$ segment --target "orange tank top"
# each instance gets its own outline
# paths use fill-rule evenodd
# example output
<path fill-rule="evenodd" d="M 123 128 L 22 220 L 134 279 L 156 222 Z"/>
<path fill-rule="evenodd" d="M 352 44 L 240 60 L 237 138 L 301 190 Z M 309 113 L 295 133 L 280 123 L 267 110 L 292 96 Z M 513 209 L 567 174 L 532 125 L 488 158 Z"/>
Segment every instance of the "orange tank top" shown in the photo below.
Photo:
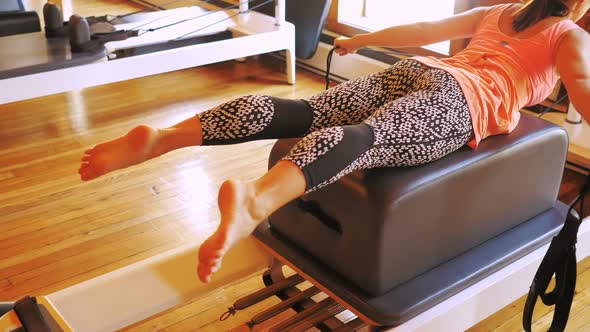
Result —
<path fill-rule="evenodd" d="M 484 15 L 470 43 L 463 51 L 449 58 L 441 59 L 430 57 L 414 57 L 414 59 L 430 67 L 442 69 L 448 72 L 456 79 L 463 91 L 471 114 L 474 132 L 474 137 L 467 145 L 475 148 L 483 138 L 493 135 L 509 133 L 515 128 L 520 117 L 519 111 L 522 107 L 538 104 L 548 97 L 557 83 L 558 78 L 554 63 L 556 46 L 560 38 L 565 32 L 579 27 L 570 20 L 563 20 L 526 39 L 513 38 L 500 31 L 498 22 L 501 14 L 513 4 L 502 4 L 490 8 Z"/>

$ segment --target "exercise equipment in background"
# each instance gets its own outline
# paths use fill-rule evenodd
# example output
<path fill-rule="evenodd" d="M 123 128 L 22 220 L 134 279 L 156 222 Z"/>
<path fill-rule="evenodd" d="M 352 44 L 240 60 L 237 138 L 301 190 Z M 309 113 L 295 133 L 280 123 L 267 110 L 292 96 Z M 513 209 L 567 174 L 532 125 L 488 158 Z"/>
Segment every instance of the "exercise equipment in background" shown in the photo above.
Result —
<path fill-rule="evenodd" d="M 196 6 L 155 11 L 130 13 L 118 16 L 81 17 L 73 16 L 73 28 L 61 21 L 62 14 L 53 6 L 44 12 L 48 19 L 46 34 L 32 33 L 0 39 L 0 90 L 5 91 L 0 96 L 0 103 L 4 103 L 150 75 L 276 51 L 285 51 L 287 80 L 291 84 L 295 84 L 295 30 L 292 24 L 284 20 L 285 0 L 266 0 L 262 1 L 242 0 L 239 4 L 210 10 Z M 254 9 L 274 1 L 276 14 L 274 18 L 250 9 Z M 210 0 L 205 0 L 198 3 L 206 3 Z"/>
<path fill-rule="evenodd" d="M 0 37 L 3 37 L 41 31 L 40 23 L 38 14 L 33 11 L 26 11 L 21 0 L 4 0 L 0 2 Z"/>

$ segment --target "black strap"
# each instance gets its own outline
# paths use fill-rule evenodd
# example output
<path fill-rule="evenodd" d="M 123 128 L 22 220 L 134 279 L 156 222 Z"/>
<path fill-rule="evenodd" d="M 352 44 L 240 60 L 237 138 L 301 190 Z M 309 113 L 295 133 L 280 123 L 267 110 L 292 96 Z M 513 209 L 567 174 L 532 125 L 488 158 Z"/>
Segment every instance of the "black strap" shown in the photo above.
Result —
<path fill-rule="evenodd" d="M 590 186 L 590 174 L 579 195 L 570 206 L 564 225 L 560 231 L 552 240 L 548 250 L 541 263 L 536 273 L 530 288 L 523 311 L 523 327 L 526 332 L 531 332 L 532 318 L 535 305 L 539 296 L 545 305 L 555 307 L 552 323 L 548 331 L 551 332 L 564 331 L 568 320 L 575 291 L 577 272 L 576 247 L 577 235 L 582 218 L 573 207 L 581 200 L 581 211 L 583 211 L 583 199 Z M 554 274 L 556 279 L 556 286 L 551 292 L 547 293 L 547 289 Z"/>
<path fill-rule="evenodd" d="M 334 48 L 331 48 L 327 56 L 326 65 L 326 71 L 325 78 L 326 86 L 326 90 L 328 90 L 330 86 L 331 80 L 330 81 L 330 76 L 331 64 L 334 51 L 335 53 L 336 47 L 332 47 Z"/>
<path fill-rule="evenodd" d="M 28 297 L 28 296 L 20 300 L 15 303 L 14 309 L 22 325 L 26 332 L 51 332 L 49 327 L 41 313 L 36 298 Z"/>

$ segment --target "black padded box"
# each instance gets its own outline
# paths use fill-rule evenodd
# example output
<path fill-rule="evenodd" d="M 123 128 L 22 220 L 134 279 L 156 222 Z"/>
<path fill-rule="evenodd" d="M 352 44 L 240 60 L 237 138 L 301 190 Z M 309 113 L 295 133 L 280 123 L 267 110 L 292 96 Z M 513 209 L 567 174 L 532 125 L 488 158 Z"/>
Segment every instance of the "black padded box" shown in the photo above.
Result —
<path fill-rule="evenodd" d="M 33 11 L 15 11 L 13 12 L 0 12 L 0 37 L 2 37 L 41 31 L 40 23 L 39 18 L 37 13 Z"/>
<path fill-rule="evenodd" d="M 476 150 L 466 147 L 438 161 L 418 167 L 376 169 L 353 173 L 326 187 L 304 196 L 302 200 L 308 203 L 291 202 L 269 217 L 270 229 L 371 296 L 383 295 L 395 287 L 419 276 L 487 241 L 554 207 L 561 179 L 568 146 L 567 134 L 563 129 L 530 115 L 522 114 L 522 118 L 514 133 L 486 138 Z M 296 140 L 278 140 L 272 151 L 268 165 L 272 165 L 296 144 Z"/>

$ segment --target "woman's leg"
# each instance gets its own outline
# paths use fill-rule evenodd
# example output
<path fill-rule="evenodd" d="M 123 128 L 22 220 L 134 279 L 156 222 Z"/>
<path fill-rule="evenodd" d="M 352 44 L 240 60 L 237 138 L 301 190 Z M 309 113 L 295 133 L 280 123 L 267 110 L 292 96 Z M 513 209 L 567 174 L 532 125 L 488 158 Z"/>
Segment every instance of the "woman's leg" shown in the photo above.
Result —
<path fill-rule="evenodd" d="M 257 225 L 284 204 L 304 194 L 329 184 L 352 171 L 377 167 L 408 166 L 423 164 L 441 158 L 466 144 L 472 135 L 472 123 L 467 104 L 460 88 L 452 76 L 442 70 L 430 70 L 416 80 L 415 88 L 419 89 L 382 107 L 362 124 L 327 128 L 316 131 L 305 137 L 278 163 L 260 179 L 250 182 L 227 181 L 220 190 L 219 205 L 221 212 L 220 228 L 200 247 L 198 274 L 201 280 L 207 282 L 220 267 L 223 256 L 237 241 L 249 235 Z"/>
<path fill-rule="evenodd" d="M 114 170 L 128 167 L 156 157 L 173 150 L 183 147 L 198 145 L 202 144 L 201 124 L 197 117 L 192 117 L 177 124 L 171 127 L 163 129 L 157 129 L 150 126 L 144 125 L 137 126 L 125 135 L 116 139 L 98 145 L 86 151 L 82 158 L 82 162 L 78 171 L 82 180 L 86 181 L 91 180 Z"/>
<path fill-rule="evenodd" d="M 401 60 L 383 71 L 363 77 L 356 78 L 346 82 L 312 97 L 307 100 L 313 111 L 313 121 L 308 133 L 325 128 L 358 124 L 362 122 L 382 106 L 415 90 L 415 84 L 419 77 L 429 68 L 414 60 Z"/>
<path fill-rule="evenodd" d="M 224 182 L 219 190 L 218 203 L 221 214 L 221 222 L 216 232 L 205 241 L 201 247 L 199 253 L 198 275 L 201 281 L 209 282 L 211 277 L 221 266 L 222 259 L 226 252 L 238 241 L 250 235 L 259 223 L 264 220 L 273 212 L 290 201 L 302 195 L 305 190 L 305 179 L 300 168 L 290 161 L 280 161 L 264 175 L 255 181 L 241 181 L 229 180 Z"/>
<path fill-rule="evenodd" d="M 218 106 L 212 109 L 167 128 L 158 129 L 145 125 L 137 126 L 125 135 L 114 140 L 100 144 L 91 149 L 85 151 L 79 171 L 82 180 L 90 180 L 112 171 L 138 164 L 144 161 L 183 147 L 205 145 L 232 144 L 259 139 L 301 137 L 309 128 L 312 121 L 313 114 L 308 103 L 302 100 L 291 100 L 265 96 L 244 96 Z"/>
<path fill-rule="evenodd" d="M 329 128 L 315 132 L 308 136 L 316 139 L 304 139 L 297 144 L 284 159 L 292 161 L 301 168 L 306 180 L 306 193 L 332 183 L 344 175 L 356 170 L 378 167 L 416 166 L 437 160 L 465 145 L 473 135 L 473 128 L 467 103 L 460 87 L 451 75 L 441 70 L 432 69 L 423 73 L 414 83 L 414 91 L 385 105 L 359 125 Z"/>
<path fill-rule="evenodd" d="M 198 145 L 234 144 L 259 139 L 299 137 L 322 128 L 360 123 L 385 103 L 406 94 L 419 74 L 427 68 L 414 61 L 401 61 L 393 66 L 381 72 L 349 81 L 306 100 L 291 100 L 265 96 L 244 96 L 223 104 L 168 128 L 158 129 L 145 125 L 138 126 L 122 137 L 99 145 L 85 152 L 79 171 L 82 180 L 90 180 L 114 170 L 131 166 L 179 148 Z"/>

